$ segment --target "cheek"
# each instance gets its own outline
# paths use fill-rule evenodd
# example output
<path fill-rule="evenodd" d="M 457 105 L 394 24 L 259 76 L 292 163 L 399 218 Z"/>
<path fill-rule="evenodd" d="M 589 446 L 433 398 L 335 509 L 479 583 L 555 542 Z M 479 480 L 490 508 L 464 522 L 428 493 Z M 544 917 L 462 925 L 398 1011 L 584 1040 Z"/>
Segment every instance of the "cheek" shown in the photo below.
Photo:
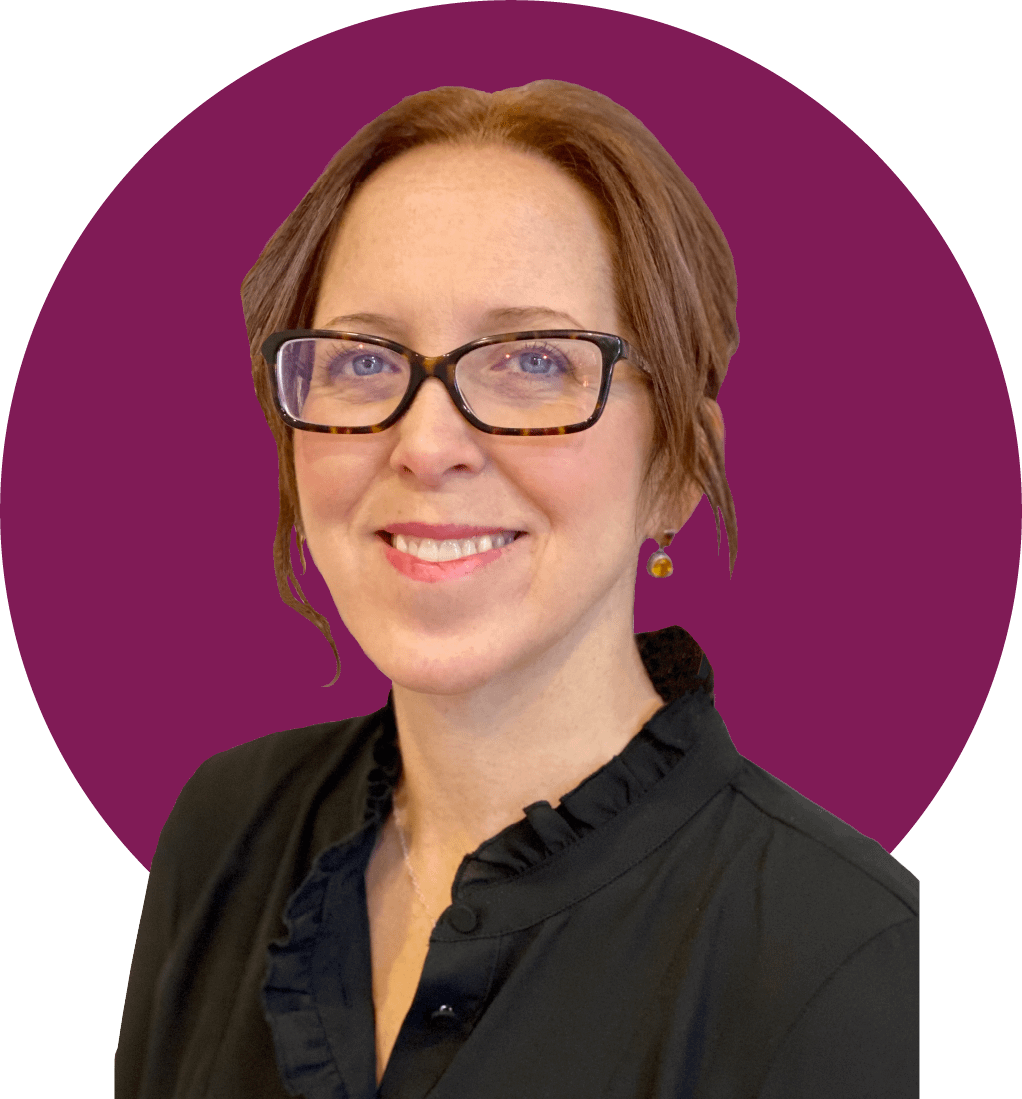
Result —
<path fill-rule="evenodd" d="M 601 501 L 603 508 L 628 524 L 629 532 L 633 531 L 638 520 L 637 512 L 645 484 L 646 465 L 652 442 L 652 416 L 644 393 L 629 393 L 627 398 L 609 406 L 603 418 L 594 427 L 593 446 L 587 462 L 584 477 L 594 499 Z"/>
<path fill-rule="evenodd" d="M 307 432 L 296 432 L 294 448 L 295 470 L 302 519 L 307 536 L 313 539 L 320 528 L 349 516 L 364 496 L 376 466 L 375 449 L 361 437 L 339 436 Z"/>
<path fill-rule="evenodd" d="M 590 559 L 597 553 L 614 557 L 632 553 L 633 544 L 642 539 L 637 534 L 647 441 L 642 419 L 638 415 L 607 418 L 605 431 L 603 419 L 589 431 L 570 437 L 570 443 L 519 465 L 517 482 L 547 516 L 553 530 L 569 536 L 567 540 L 556 539 L 557 548 L 575 553 L 580 541 L 586 544 L 586 552 Z"/>

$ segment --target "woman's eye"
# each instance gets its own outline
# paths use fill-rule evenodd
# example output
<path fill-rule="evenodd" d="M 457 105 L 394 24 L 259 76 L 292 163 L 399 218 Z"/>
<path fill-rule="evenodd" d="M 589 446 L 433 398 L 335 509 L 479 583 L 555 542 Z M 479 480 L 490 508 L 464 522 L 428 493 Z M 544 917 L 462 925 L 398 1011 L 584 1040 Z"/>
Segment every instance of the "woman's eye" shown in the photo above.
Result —
<path fill-rule="evenodd" d="M 389 372 L 391 365 L 384 356 L 374 353 L 365 352 L 353 355 L 349 354 L 340 355 L 333 359 L 328 368 L 331 377 L 336 378 L 344 376 L 353 377 L 374 377 Z"/>
<path fill-rule="evenodd" d="M 386 365 L 382 359 L 377 355 L 357 355 L 352 360 L 352 367 L 353 373 L 359 377 L 369 374 L 378 374 Z"/>
<path fill-rule="evenodd" d="M 557 357 L 548 351 L 540 349 L 520 351 L 516 357 L 519 369 L 525 373 L 535 375 L 549 375 L 557 373 L 563 369 L 563 365 Z"/>

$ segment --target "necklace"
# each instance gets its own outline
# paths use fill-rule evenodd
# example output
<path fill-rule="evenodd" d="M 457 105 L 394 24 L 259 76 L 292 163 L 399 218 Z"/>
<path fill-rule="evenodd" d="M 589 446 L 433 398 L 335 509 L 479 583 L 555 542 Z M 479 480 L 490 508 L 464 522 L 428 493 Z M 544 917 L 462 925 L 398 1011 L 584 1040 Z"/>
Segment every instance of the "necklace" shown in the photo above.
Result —
<path fill-rule="evenodd" d="M 437 920 L 428 905 L 412 866 L 404 831 L 401 825 L 396 805 L 393 809 L 394 819 L 403 854 L 405 866 L 415 892 L 423 908 L 435 926 Z"/>

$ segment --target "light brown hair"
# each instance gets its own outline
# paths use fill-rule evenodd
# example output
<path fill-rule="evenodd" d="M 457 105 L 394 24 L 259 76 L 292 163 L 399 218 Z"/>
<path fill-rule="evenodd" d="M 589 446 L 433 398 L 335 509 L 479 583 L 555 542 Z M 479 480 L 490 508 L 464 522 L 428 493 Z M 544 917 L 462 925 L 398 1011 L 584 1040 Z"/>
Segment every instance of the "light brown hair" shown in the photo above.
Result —
<path fill-rule="evenodd" d="M 654 434 L 648 474 L 662 500 L 676 498 L 693 482 L 710 501 L 720 540 L 718 510 L 723 516 L 732 571 L 738 546 L 734 505 L 725 474 L 723 449 L 704 398 L 716 398 L 737 342 L 735 264 L 724 236 L 699 194 L 650 131 L 631 113 L 599 93 L 563 81 L 545 80 L 493 93 L 452 86 L 409 96 L 365 126 L 340 151 L 273 237 L 241 284 L 256 392 L 278 449 L 280 505 L 273 555 L 280 598 L 319 628 L 338 657 L 327 619 L 310 605 L 294 573 L 290 537 L 294 528 L 303 572 L 306 566 L 291 432 L 275 411 L 267 366 L 258 349 L 273 331 L 311 326 L 325 259 L 342 215 L 355 190 L 381 165 L 416 146 L 452 143 L 498 143 L 541 155 L 560 167 L 595 197 L 613 243 L 618 302 L 638 364 L 649 375 L 654 411 Z"/>

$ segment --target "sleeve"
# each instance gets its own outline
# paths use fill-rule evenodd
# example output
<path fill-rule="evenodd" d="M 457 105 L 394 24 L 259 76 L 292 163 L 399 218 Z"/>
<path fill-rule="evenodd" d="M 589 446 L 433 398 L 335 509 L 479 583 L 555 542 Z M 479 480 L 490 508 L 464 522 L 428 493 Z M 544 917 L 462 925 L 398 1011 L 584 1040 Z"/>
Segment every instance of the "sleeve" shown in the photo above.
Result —
<path fill-rule="evenodd" d="M 917 1099 L 919 1094 L 918 1033 L 918 920 L 915 916 L 878 934 L 847 959 L 817 991 L 783 1040 L 767 1074 L 757 1099 Z"/>
<path fill-rule="evenodd" d="M 187 908 L 194 884 L 186 880 L 186 874 L 202 861 L 203 844 L 195 842 L 203 832 L 203 822 L 209 815 L 210 791 L 204 777 L 209 768 L 204 763 L 182 791 L 161 833 L 150 871 L 131 967 L 115 1061 L 115 1099 L 135 1099 L 142 1089 L 159 996 L 161 974 L 175 947 L 182 915 Z"/>

